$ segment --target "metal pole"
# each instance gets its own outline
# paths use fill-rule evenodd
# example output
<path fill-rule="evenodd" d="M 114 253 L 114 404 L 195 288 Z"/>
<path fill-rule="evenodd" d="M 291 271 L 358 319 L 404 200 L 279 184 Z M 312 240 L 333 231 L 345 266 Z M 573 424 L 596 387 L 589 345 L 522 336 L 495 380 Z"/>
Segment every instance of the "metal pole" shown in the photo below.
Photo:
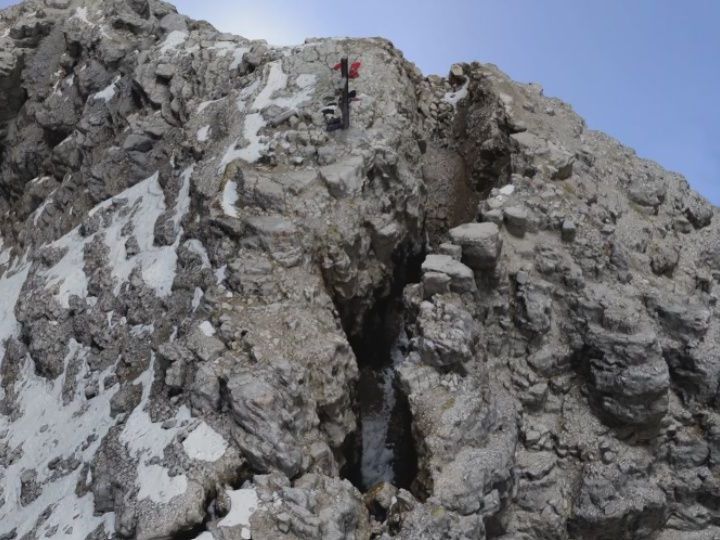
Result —
<path fill-rule="evenodd" d="M 342 100 L 342 105 L 343 129 L 348 129 L 350 125 L 350 111 L 349 88 L 349 69 L 348 58 L 344 57 L 341 61 L 341 73 L 344 80 L 344 86 Z"/>

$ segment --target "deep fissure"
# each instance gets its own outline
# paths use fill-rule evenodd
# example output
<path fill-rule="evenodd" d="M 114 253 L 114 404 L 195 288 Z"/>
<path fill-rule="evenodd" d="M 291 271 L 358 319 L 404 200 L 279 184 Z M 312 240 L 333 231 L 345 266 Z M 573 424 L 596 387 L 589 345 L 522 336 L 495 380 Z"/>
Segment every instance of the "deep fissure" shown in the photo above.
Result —
<path fill-rule="evenodd" d="M 345 449 L 346 463 L 341 473 L 361 491 L 366 492 L 379 483 L 385 481 L 399 488 L 411 489 L 418 472 L 418 458 L 412 431 L 412 417 L 407 398 L 401 388 L 395 366 L 401 362 L 407 345 L 404 331 L 405 317 L 402 294 L 406 284 L 420 282 L 420 266 L 424 257 L 424 248 L 414 251 L 406 245 L 394 255 L 395 271 L 390 293 L 377 299 L 372 309 L 366 314 L 360 332 L 349 337 L 360 371 L 355 397 L 358 428 L 348 439 Z"/>

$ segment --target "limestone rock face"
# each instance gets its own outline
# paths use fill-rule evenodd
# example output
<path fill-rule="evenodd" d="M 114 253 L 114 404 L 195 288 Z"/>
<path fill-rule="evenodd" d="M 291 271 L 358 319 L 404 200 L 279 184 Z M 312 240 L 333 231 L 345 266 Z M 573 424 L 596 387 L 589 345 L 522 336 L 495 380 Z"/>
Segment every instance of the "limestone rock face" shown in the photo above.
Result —
<path fill-rule="evenodd" d="M 568 105 L 543 95 L 541 86 L 515 83 L 490 64 L 453 64 L 448 77 L 424 76 L 385 39 L 315 39 L 285 49 L 219 32 L 204 22 L 193 21 L 160 0 L 29 0 L 0 12 L 0 539 L 393 539 L 704 539 L 720 535 L 720 320 L 716 289 L 720 276 L 720 222 L 717 211 L 683 180 L 584 124 Z M 338 74 L 332 68 L 345 53 L 362 62 L 348 131 L 327 131 L 325 113 L 337 109 Z"/>

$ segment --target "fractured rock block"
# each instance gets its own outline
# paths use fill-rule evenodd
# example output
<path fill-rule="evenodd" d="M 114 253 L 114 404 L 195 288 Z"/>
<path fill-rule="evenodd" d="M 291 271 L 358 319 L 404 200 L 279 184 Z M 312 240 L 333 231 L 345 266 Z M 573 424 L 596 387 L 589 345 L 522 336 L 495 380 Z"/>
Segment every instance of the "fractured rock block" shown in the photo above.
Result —
<path fill-rule="evenodd" d="M 518 206 L 513 206 L 504 209 L 504 219 L 507 230 L 516 237 L 523 237 L 527 229 L 528 221 L 528 211 L 524 207 Z"/>
<path fill-rule="evenodd" d="M 463 252 L 463 260 L 467 265 L 475 270 L 486 270 L 494 268 L 498 260 L 502 245 L 498 226 L 493 223 L 466 223 L 450 230 L 450 235 L 454 243 L 461 245 Z"/>
<path fill-rule="evenodd" d="M 449 276 L 449 289 L 460 294 L 477 290 L 473 271 L 465 265 L 447 255 L 428 255 L 423 263 L 421 268 L 423 273 L 423 283 L 426 283 L 426 276 L 430 274 L 439 274 Z M 432 278 L 436 281 L 438 279 Z"/>

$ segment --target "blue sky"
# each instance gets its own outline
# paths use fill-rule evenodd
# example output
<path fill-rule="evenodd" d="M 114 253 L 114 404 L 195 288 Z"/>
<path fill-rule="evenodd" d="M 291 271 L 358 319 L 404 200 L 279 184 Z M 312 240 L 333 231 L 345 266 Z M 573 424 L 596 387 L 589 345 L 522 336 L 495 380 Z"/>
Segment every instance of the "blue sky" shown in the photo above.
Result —
<path fill-rule="evenodd" d="M 280 44 L 301 43 L 305 37 L 332 36 L 383 36 L 391 40 L 426 73 L 445 74 L 453 62 L 476 60 L 495 63 L 517 81 L 542 83 L 547 95 L 556 96 L 572 104 L 592 128 L 606 131 L 644 156 L 685 175 L 693 186 L 716 204 L 720 204 L 720 0 L 599 0 L 595 1 L 561 0 L 365 0 L 353 2 L 345 0 L 180 0 L 174 3 L 182 13 L 212 22 L 219 29 Z M 0 7 L 11 2 L 0 0 Z"/>

